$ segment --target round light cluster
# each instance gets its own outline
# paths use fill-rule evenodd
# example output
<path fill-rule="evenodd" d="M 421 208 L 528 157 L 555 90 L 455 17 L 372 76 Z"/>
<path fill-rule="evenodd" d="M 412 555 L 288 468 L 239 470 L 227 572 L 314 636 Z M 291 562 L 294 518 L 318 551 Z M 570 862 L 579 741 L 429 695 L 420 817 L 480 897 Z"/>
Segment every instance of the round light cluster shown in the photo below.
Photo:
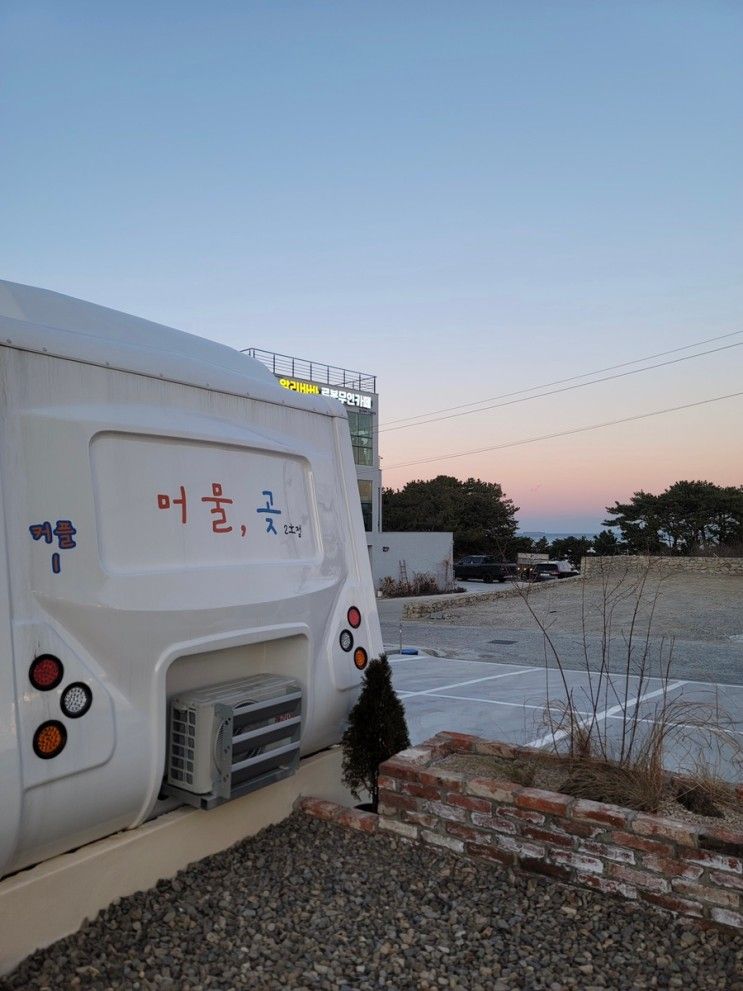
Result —
<path fill-rule="evenodd" d="M 64 750 L 67 740 L 67 730 L 64 724 L 58 720 L 47 720 L 36 729 L 33 739 L 33 749 L 36 755 L 42 759 L 53 759 Z M 36 690 L 45 692 L 53 690 L 59 686 L 64 676 L 64 666 L 58 658 L 50 654 L 41 654 L 32 661 L 29 670 L 29 680 Z M 89 686 L 82 682 L 75 682 L 70 684 L 63 690 L 59 701 L 63 715 L 70 719 L 76 719 L 86 714 L 92 705 L 93 693 Z"/>
<path fill-rule="evenodd" d="M 48 691 L 57 687 L 63 679 L 64 669 L 60 660 L 51 654 L 41 654 L 34 659 L 29 670 L 29 678 L 33 687 L 40 691 Z"/>
<path fill-rule="evenodd" d="M 64 748 L 67 740 L 67 731 L 61 722 L 54 720 L 43 722 L 36 730 L 33 740 L 33 749 L 37 756 L 43 759 L 50 759 L 57 756 Z"/>
<path fill-rule="evenodd" d="M 89 687 L 83 683 L 80 682 L 69 685 L 64 691 L 61 699 L 61 707 L 64 714 L 70 718 L 79 718 L 87 712 L 92 702 L 92 693 Z"/>
<path fill-rule="evenodd" d="M 354 630 L 358 630 L 361 625 L 362 619 L 361 612 L 357 606 L 353 605 L 348 608 L 346 618 L 348 625 Z M 357 646 L 353 653 L 353 660 L 355 665 L 358 670 L 363 670 L 366 666 L 368 662 L 368 657 L 367 652 L 362 646 Z M 340 633 L 339 641 L 341 648 L 346 652 L 350 652 L 354 647 L 354 636 L 350 629 L 345 629 Z"/>

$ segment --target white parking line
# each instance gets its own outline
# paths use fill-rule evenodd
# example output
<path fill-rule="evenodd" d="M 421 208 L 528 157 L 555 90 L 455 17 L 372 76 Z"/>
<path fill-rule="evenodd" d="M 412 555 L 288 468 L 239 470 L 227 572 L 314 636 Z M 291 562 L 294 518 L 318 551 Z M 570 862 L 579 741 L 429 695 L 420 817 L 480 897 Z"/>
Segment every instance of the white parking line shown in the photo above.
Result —
<path fill-rule="evenodd" d="M 629 708 L 665 693 L 669 693 L 689 683 L 685 681 L 678 681 L 673 684 L 642 695 L 638 697 L 628 700 L 626 704 L 618 704 L 596 714 L 595 719 L 598 722 L 610 717 Z M 553 733 L 549 733 L 528 743 L 527 747 L 540 748 L 550 743 L 556 743 L 569 735 L 570 730 L 566 729 Z M 595 718 L 591 716 L 587 718 Z"/>
<path fill-rule="evenodd" d="M 423 691 L 409 692 L 400 689 L 397 693 L 400 698 L 409 698 L 417 696 L 432 695 L 436 693 L 483 682 L 490 681 L 541 670 L 535 667 L 530 668 L 505 672 L 497 675 L 474 679 L 457 683 L 450 684 L 432 688 Z"/>
<path fill-rule="evenodd" d="M 486 699 L 474 697 L 466 697 L 451 695 L 437 695 L 434 697 L 444 698 L 449 700 L 464 701 L 489 704 L 515 708 L 533 709 L 543 711 L 547 708 L 546 702 L 540 705 L 523 702 L 514 702 L 492 699 Z M 591 712 L 576 712 L 577 715 L 590 717 Z"/>

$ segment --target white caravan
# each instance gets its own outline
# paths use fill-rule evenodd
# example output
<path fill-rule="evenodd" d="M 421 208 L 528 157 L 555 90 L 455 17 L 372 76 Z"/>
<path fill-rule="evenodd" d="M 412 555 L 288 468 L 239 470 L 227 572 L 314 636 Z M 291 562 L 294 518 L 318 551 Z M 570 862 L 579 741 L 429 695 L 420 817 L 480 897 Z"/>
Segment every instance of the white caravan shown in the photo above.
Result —
<path fill-rule="evenodd" d="M 0 639 L 0 876 L 147 819 L 165 807 L 162 797 L 209 789 L 210 768 L 223 769 L 230 752 L 218 727 L 234 726 L 243 775 L 272 750 L 310 754 L 339 741 L 366 662 L 382 649 L 345 409 L 340 402 L 286 391 L 260 363 L 224 346 L 147 321 L 48 291 L 0 281 L 0 561 Z M 182 787 L 162 791 L 165 774 L 177 765 L 190 732 L 202 751 L 186 753 Z M 231 796 L 226 774 L 204 807 Z M 269 726 L 269 745 L 258 739 Z"/>

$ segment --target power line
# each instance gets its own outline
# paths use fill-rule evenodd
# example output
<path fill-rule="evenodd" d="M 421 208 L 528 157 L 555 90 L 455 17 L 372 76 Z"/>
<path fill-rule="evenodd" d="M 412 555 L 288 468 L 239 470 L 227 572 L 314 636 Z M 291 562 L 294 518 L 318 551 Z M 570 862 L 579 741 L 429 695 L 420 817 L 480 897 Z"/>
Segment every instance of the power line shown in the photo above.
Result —
<path fill-rule="evenodd" d="M 604 382 L 679 363 L 707 355 L 716 353 L 743 346 L 743 342 L 737 342 L 719 347 L 646 366 L 593 379 L 588 382 L 580 382 L 573 385 L 569 385 L 528 396 L 495 403 L 476 409 L 459 412 L 453 412 L 440 416 L 429 415 L 429 419 L 421 419 L 417 422 L 384 428 L 380 428 L 379 433 L 397 431 L 419 426 L 483 412 L 513 405 L 586 387 Z"/>
<path fill-rule="evenodd" d="M 695 402 L 639 414 L 631 416 L 524 439 L 482 448 L 431 457 L 395 465 L 387 466 L 384 470 L 390 470 L 467 456 L 486 453 L 580 433 L 644 419 L 686 409 L 698 407 L 729 399 L 743 397 L 742 391 Z"/>
<path fill-rule="evenodd" d="M 387 424 L 403 423 L 409 420 L 418 420 L 422 418 L 476 406 L 486 403 L 509 398 L 539 389 L 544 389 L 623 368 L 646 361 L 650 361 L 686 350 L 740 335 L 743 331 L 739 330 L 733 332 L 713 337 L 669 350 L 584 373 L 503 394 L 477 401 L 431 411 L 417 415 L 390 420 Z M 386 426 L 380 430 L 390 429 Z"/>

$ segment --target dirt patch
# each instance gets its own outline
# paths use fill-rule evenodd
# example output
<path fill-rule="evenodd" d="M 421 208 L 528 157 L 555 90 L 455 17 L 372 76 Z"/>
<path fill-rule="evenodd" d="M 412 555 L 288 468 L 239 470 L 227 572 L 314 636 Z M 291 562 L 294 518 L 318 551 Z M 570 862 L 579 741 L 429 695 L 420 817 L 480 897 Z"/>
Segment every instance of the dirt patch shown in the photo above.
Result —
<path fill-rule="evenodd" d="M 662 581 L 652 620 L 652 635 L 693 640 L 730 643 L 732 638 L 740 635 L 743 622 L 743 576 L 674 575 Z M 604 621 L 604 586 L 599 578 L 580 581 L 542 583 L 527 589 L 528 603 L 550 631 L 569 634 L 601 633 Z M 523 596 L 517 594 L 489 602 L 472 601 L 437 618 L 452 626 L 488 626 L 503 629 L 535 629 L 536 624 Z M 614 605 L 612 622 L 615 632 L 628 628 L 632 620 L 634 599 L 630 596 Z M 640 626 L 649 622 L 649 597 L 646 592 L 646 604 L 639 614 Z"/>
<path fill-rule="evenodd" d="M 523 759 L 519 760 L 487 755 L 451 754 L 436 765 L 473 776 L 491 777 L 515 782 L 524 786 L 571 794 L 573 790 L 570 786 L 569 781 L 573 772 L 569 766 L 545 754 L 544 759 Z M 724 827 L 736 832 L 743 832 L 743 810 L 738 802 L 732 797 L 728 803 L 717 800 L 720 816 L 701 815 L 689 810 L 670 794 L 657 809 L 657 815 L 690 823 L 702 827 Z M 603 795 L 584 795 L 594 800 L 604 801 Z"/>

